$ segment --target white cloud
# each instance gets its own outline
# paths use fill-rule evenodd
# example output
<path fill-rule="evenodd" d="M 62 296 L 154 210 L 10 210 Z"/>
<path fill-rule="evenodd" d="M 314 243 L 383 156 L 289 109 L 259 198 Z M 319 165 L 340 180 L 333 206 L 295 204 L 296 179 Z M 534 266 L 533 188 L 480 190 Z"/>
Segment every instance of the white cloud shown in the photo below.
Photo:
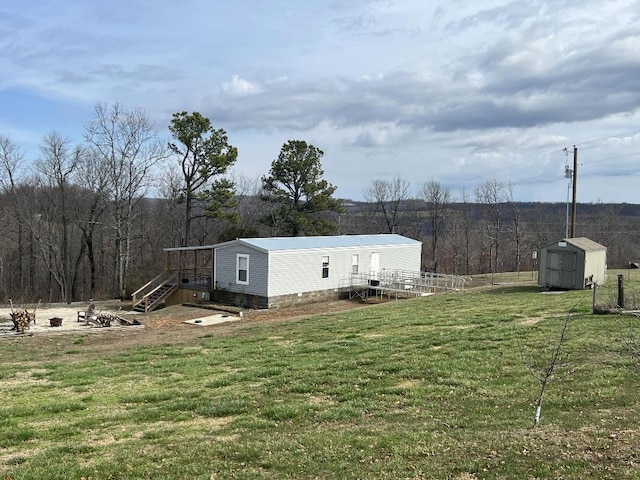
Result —
<path fill-rule="evenodd" d="M 224 82 L 222 85 L 222 92 L 230 96 L 235 97 L 240 97 L 249 95 L 253 95 L 261 92 L 262 88 L 257 84 L 248 81 L 241 78 L 237 75 L 233 75 L 230 81 Z"/>
<path fill-rule="evenodd" d="M 398 145 L 398 143 L 403 141 L 404 136 L 407 130 L 394 124 L 389 123 L 387 124 L 375 124 L 368 126 L 357 134 L 354 140 L 350 142 L 351 145 L 359 147 L 372 148 L 378 148 L 380 147 L 387 148 Z"/>

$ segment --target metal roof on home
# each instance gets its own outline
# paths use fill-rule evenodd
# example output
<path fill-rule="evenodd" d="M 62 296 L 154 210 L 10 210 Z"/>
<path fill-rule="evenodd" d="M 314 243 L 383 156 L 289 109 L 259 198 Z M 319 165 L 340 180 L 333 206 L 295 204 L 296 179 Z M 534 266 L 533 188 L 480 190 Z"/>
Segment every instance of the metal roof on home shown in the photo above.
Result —
<path fill-rule="evenodd" d="M 353 247 L 363 247 L 405 245 L 420 243 L 416 240 L 396 234 L 374 234 L 372 235 L 352 235 L 330 236 L 288 237 L 242 238 L 213 245 L 163 248 L 165 252 L 208 250 L 230 245 L 240 242 L 265 251 L 276 251 L 310 249 L 323 249 Z"/>
<path fill-rule="evenodd" d="M 324 249 L 354 247 L 364 247 L 406 245 L 421 243 L 416 240 L 396 234 L 377 234 L 375 235 L 352 235 L 330 236 L 288 237 L 246 238 L 237 239 L 242 243 L 267 251 L 295 250 L 308 249 Z"/>

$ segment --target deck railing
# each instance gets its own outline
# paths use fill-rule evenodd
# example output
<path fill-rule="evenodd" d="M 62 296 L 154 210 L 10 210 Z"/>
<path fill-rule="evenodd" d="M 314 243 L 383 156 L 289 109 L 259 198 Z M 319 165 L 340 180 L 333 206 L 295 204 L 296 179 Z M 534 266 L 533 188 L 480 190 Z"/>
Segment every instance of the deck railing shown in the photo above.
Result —
<path fill-rule="evenodd" d="M 424 296 L 433 293 L 438 290 L 463 290 L 465 285 L 470 279 L 461 276 L 423 272 L 419 272 L 400 270 L 384 270 L 374 274 L 352 274 L 348 281 L 342 282 L 343 288 L 349 288 L 350 298 L 358 297 L 365 298 L 371 294 L 382 295 Z"/>

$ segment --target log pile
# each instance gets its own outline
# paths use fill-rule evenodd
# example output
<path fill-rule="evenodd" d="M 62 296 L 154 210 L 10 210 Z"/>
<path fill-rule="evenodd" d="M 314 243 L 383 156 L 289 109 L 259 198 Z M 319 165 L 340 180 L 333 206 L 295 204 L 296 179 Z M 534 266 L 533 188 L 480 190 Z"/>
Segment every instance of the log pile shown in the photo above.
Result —
<path fill-rule="evenodd" d="M 119 311 L 115 313 L 108 313 L 102 312 L 97 315 L 92 317 L 91 322 L 99 326 L 104 327 L 109 327 L 113 325 L 131 326 L 136 325 L 141 325 L 139 321 L 135 320 L 128 320 L 118 315 Z"/>
<path fill-rule="evenodd" d="M 31 315 L 26 309 L 22 311 L 15 311 L 10 314 L 12 321 L 14 325 L 13 329 L 20 333 L 25 333 L 26 330 L 29 329 L 31 323 L 35 324 L 35 312 Z"/>
<path fill-rule="evenodd" d="M 13 302 L 10 298 L 9 300 L 11 307 L 11 311 L 10 316 L 14 326 L 12 330 L 14 330 L 20 333 L 24 334 L 27 329 L 29 329 L 31 323 L 36 324 L 36 311 L 39 306 L 41 301 L 39 300 L 37 304 L 32 313 L 29 313 L 27 309 L 20 311 L 15 311 L 13 306 Z"/>
<path fill-rule="evenodd" d="M 114 322 L 118 323 L 120 318 L 116 315 L 108 313 L 99 313 L 95 318 L 95 323 L 102 327 L 109 327 L 113 324 L 111 323 Z"/>

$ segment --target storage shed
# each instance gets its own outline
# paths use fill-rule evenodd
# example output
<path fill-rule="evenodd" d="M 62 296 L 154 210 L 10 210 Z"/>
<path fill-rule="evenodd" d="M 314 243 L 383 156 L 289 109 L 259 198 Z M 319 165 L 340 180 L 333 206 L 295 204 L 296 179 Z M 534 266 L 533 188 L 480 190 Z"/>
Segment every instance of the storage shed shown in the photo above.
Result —
<path fill-rule="evenodd" d="M 604 284 L 606 277 L 607 262 L 606 257 L 606 247 L 585 237 L 567 238 L 546 246 L 539 251 L 539 265 L 538 284 L 548 288 L 571 289 L 582 289 L 591 288 L 594 283 L 600 285 Z"/>
<path fill-rule="evenodd" d="M 253 308 L 267 308 L 320 300 L 327 297 L 335 297 L 340 288 L 351 275 L 365 273 L 374 278 L 380 272 L 390 270 L 420 272 L 422 247 L 421 242 L 396 234 L 250 238 L 239 239 L 215 245 L 214 284 L 213 296 L 215 300 Z"/>

